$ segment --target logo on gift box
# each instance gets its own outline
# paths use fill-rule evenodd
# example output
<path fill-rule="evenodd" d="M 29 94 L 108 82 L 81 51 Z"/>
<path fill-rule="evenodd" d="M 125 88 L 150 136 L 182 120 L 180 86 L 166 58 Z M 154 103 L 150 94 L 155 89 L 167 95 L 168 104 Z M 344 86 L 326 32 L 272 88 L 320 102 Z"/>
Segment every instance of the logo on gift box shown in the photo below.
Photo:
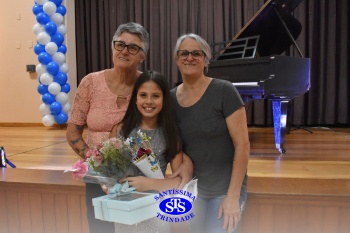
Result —
<path fill-rule="evenodd" d="M 166 214 L 176 215 L 180 215 L 185 214 L 190 211 L 191 211 L 192 207 L 192 203 L 188 200 L 184 198 L 176 197 L 171 197 L 173 198 L 168 198 L 160 202 L 159 206 L 160 210 Z"/>
<path fill-rule="evenodd" d="M 194 213 L 191 211 L 193 206 L 192 203 L 196 199 L 197 193 L 197 180 L 193 180 L 186 185 L 182 190 L 176 189 L 166 190 L 162 192 L 157 194 L 154 198 L 156 201 L 160 201 L 159 208 L 161 211 L 157 212 L 156 217 L 162 221 L 171 222 L 182 222 L 187 221 L 195 217 Z"/>

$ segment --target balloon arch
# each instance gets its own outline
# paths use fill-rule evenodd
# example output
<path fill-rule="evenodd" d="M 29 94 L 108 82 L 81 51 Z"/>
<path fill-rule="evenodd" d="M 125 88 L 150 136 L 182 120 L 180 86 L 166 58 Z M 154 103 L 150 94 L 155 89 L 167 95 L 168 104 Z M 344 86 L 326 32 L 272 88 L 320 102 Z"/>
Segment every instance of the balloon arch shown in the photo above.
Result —
<path fill-rule="evenodd" d="M 65 124 L 68 119 L 68 113 L 71 108 L 71 106 L 68 101 L 68 94 L 70 90 L 70 86 L 67 82 L 68 78 L 67 73 L 69 69 L 66 63 L 66 53 L 67 49 L 64 43 L 64 36 L 66 32 L 66 27 L 64 24 L 64 17 L 66 13 L 66 7 L 61 4 L 63 0 L 35 0 L 35 3 L 32 9 L 32 11 L 36 18 L 37 23 L 33 27 L 33 31 L 37 37 L 37 43 L 34 47 L 34 51 L 38 56 L 39 64 L 36 65 L 36 71 L 38 75 L 39 84 L 37 90 L 41 95 L 42 104 L 40 106 L 40 110 L 43 116 L 42 119 L 42 123 L 46 126 L 52 126 L 55 122 L 58 124 Z"/>

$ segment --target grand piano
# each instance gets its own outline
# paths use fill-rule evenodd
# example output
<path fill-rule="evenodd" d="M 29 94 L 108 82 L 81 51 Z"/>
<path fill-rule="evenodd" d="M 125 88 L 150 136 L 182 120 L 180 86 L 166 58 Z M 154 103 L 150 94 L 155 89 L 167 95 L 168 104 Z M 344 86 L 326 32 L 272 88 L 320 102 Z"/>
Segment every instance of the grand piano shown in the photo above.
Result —
<path fill-rule="evenodd" d="M 275 143 L 276 147 L 280 153 L 286 153 L 284 146 L 284 139 L 287 128 L 287 115 L 289 102 L 295 98 L 306 93 L 310 87 L 310 59 L 303 56 L 295 41 L 300 34 L 302 28 L 300 23 L 293 17 L 291 13 L 299 4 L 303 0 L 268 0 L 263 6 L 232 40 L 212 44 L 213 50 L 213 59 L 209 65 L 209 69 L 207 76 L 228 80 L 234 84 L 245 102 L 260 99 L 269 99 L 272 103 Z M 280 55 L 293 45 L 298 51 L 298 56 L 292 56 Z"/>

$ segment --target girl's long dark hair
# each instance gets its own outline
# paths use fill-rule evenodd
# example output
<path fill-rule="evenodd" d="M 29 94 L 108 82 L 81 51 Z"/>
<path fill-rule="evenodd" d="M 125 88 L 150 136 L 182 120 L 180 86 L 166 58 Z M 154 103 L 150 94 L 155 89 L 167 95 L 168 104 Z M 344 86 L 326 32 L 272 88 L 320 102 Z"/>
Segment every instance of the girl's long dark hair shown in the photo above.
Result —
<path fill-rule="evenodd" d="M 137 97 L 137 93 L 141 85 L 147 81 L 151 81 L 155 83 L 159 86 L 162 91 L 163 95 L 163 106 L 158 116 L 158 123 L 162 128 L 164 133 L 166 144 L 166 161 L 169 162 L 174 158 L 176 154 L 182 150 L 182 143 L 178 127 L 175 123 L 175 114 L 172 100 L 170 94 L 170 90 L 168 82 L 164 75 L 154 71 L 148 71 L 143 73 L 138 77 L 133 89 L 133 90 L 129 105 L 122 121 L 121 120 L 123 136 L 126 138 L 128 137 L 132 130 L 140 124 L 142 120 L 142 116 L 138 110 L 136 104 Z"/>

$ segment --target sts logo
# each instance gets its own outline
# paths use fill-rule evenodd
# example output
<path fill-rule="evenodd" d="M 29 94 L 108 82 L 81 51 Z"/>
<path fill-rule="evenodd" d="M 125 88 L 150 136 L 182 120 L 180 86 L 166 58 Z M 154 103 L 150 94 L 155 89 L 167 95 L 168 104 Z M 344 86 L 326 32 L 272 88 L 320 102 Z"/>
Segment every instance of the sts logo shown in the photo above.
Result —
<path fill-rule="evenodd" d="M 166 190 L 160 193 L 154 197 L 156 201 L 160 201 L 159 206 L 160 211 L 157 213 L 156 217 L 162 221 L 171 222 L 181 222 L 188 221 L 196 216 L 191 211 L 193 207 L 193 202 L 195 201 L 197 193 L 197 179 L 195 179 L 186 184 L 184 188 L 180 190 L 178 189 Z"/>
<path fill-rule="evenodd" d="M 170 198 L 167 198 L 164 200 L 160 202 L 159 207 L 162 212 L 166 214 L 173 215 L 182 215 L 192 210 L 192 203 L 188 200 L 184 198 L 178 197 L 174 197 Z"/>

